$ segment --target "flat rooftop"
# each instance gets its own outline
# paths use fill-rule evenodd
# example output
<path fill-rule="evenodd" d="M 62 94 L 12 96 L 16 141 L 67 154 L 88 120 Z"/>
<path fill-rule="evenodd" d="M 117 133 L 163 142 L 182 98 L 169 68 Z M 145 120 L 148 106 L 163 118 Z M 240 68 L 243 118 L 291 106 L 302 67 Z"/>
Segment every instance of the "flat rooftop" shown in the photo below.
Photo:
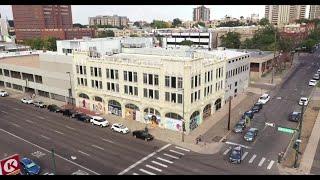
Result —
<path fill-rule="evenodd" d="M 0 58 L 0 64 L 5 64 L 19 66 L 27 67 L 32 68 L 40 68 L 40 66 L 39 55 L 24 55 L 22 56 L 16 56 Z"/>

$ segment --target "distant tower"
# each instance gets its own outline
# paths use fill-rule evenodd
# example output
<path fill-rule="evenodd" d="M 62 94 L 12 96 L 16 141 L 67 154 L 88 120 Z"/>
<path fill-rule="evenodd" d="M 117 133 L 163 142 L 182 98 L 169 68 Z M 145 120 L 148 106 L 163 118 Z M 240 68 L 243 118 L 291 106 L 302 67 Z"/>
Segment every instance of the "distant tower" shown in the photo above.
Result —
<path fill-rule="evenodd" d="M 205 7 L 206 6 L 201 5 L 203 6 L 199 6 L 199 7 L 193 9 L 193 21 L 204 21 L 202 22 L 210 21 L 210 9 Z"/>

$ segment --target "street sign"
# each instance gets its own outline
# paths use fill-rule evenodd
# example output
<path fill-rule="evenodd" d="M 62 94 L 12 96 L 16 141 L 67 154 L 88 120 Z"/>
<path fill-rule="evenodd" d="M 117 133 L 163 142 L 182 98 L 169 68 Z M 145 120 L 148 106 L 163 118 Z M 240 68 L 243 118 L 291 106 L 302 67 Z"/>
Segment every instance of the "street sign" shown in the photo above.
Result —
<path fill-rule="evenodd" d="M 278 127 L 277 130 L 281 132 L 290 133 L 291 134 L 295 132 L 297 130 L 293 129 L 284 127 Z"/>
<path fill-rule="evenodd" d="M 1 160 L 0 163 L 0 175 L 15 175 L 19 173 L 20 173 L 19 154 L 18 156 L 18 153 L 7 158 Z"/>
<path fill-rule="evenodd" d="M 268 126 L 275 127 L 275 124 L 274 123 L 270 123 L 266 122 L 265 125 Z"/>

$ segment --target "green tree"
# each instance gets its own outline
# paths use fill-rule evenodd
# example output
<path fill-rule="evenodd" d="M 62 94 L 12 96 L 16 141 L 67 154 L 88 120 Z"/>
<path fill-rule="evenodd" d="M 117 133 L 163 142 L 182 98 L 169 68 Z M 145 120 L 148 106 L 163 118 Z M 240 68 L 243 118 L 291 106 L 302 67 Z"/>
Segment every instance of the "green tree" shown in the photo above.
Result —
<path fill-rule="evenodd" d="M 132 35 L 129 36 L 131 37 L 140 37 L 136 34 L 132 34 Z"/>
<path fill-rule="evenodd" d="M 227 21 L 229 22 L 224 22 L 220 23 L 217 27 L 231 27 L 242 26 L 246 25 L 242 22 L 236 21 Z"/>
<path fill-rule="evenodd" d="M 57 51 L 57 47 L 56 43 L 57 39 L 56 37 L 48 37 L 44 39 L 44 46 L 47 50 L 52 51 Z"/>
<path fill-rule="evenodd" d="M 141 26 L 140 22 L 136 21 L 136 23 L 135 21 L 133 25 L 137 27 L 141 27 Z"/>
<path fill-rule="evenodd" d="M 241 43 L 240 40 L 240 34 L 236 32 L 229 32 L 224 36 L 220 37 L 221 41 L 221 46 L 228 48 L 239 48 Z"/>
<path fill-rule="evenodd" d="M 73 23 L 73 27 L 83 28 L 87 27 L 79 23 L 75 23 L 74 25 Z"/>
<path fill-rule="evenodd" d="M 205 27 L 205 23 L 203 22 L 199 22 L 196 24 L 202 27 Z"/>
<path fill-rule="evenodd" d="M 173 19 L 173 21 L 172 26 L 176 27 L 180 27 L 182 25 L 182 21 L 178 18 L 177 18 Z"/>
<path fill-rule="evenodd" d="M 258 24 L 262 26 L 265 26 L 270 24 L 268 19 L 266 18 L 262 18 L 259 22 Z"/>
<path fill-rule="evenodd" d="M 295 22 L 300 24 L 303 23 L 309 23 L 310 21 L 310 20 L 303 18 L 295 20 Z"/>
<path fill-rule="evenodd" d="M 187 40 L 183 40 L 185 41 L 181 41 L 180 44 L 180 45 L 191 46 L 193 45 L 193 41 Z"/>
<path fill-rule="evenodd" d="M 170 27 L 168 23 L 164 21 L 158 20 L 152 20 L 154 21 L 150 24 L 151 26 L 151 27 L 159 29 L 164 28 L 169 28 Z"/>
<path fill-rule="evenodd" d="M 115 35 L 113 31 L 111 30 L 107 30 L 105 31 L 104 31 L 100 33 L 99 33 L 97 37 L 99 38 L 110 37 L 114 37 Z"/>

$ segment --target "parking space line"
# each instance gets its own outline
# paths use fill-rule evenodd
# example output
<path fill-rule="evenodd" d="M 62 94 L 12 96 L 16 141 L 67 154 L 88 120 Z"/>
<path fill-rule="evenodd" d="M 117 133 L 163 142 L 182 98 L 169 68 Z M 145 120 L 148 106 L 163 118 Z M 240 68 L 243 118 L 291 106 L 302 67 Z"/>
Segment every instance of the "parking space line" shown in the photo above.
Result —
<path fill-rule="evenodd" d="M 257 155 L 255 153 L 249 161 L 249 163 L 252 163 L 253 162 Z"/>
<path fill-rule="evenodd" d="M 179 159 L 180 158 L 166 153 L 164 153 L 164 155 L 175 159 Z"/>
<path fill-rule="evenodd" d="M 248 153 L 249 152 L 245 152 L 241 158 L 241 160 L 244 160 Z"/>
<path fill-rule="evenodd" d="M 147 167 L 157 171 L 162 172 L 162 170 L 153 166 L 152 166 L 148 164 L 145 166 Z"/>
<path fill-rule="evenodd" d="M 113 144 L 114 142 L 110 140 L 102 138 L 102 140 Z"/>
<path fill-rule="evenodd" d="M 66 128 L 74 130 L 76 129 L 71 127 L 67 125 L 66 124 Z"/>
<path fill-rule="evenodd" d="M 96 145 L 91 145 L 91 146 L 101 150 L 105 150 L 105 149 Z"/>
<path fill-rule="evenodd" d="M 158 159 L 165 162 L 172 164 L 173 162 L 166 159 L 160 158 L 162 157 L 157 157 L 157 159 Z"/>
<path fill-rule="evenodd" d="M 132 174 L 134 175 L 138 175 L 140 174 L 134 173 Z"/>
<path fill-rule="evenodd" d="M 45 119 L 45 118 L 41 116 L 36 116 L 41 119 Z"/>
<path fill-rule="evenodd" d="M 7 114 L 9 113 L 5 111 L 1 111 L 2 113 Z"/>
<path fill-rule="evenodd" d="M 156 161 L 150 161 L 153 163 L 166 168 L 169 167 L 167 165 L 160 163 Z"/>
<path fill-rule="evenodd" d="M 35 123 L 33 121 L 26 119 L 25 121 L 32 124 Z"/>
<path fill-rule="evenodd" d="M 64 135 L 63 134 L 65 133 L 59 132 L 61 131 L 54 130 L 56 133 Z"/>
<path fill-rule="evenodd" d="M 174 150 L 168 150 L 171 152 L 182 155 L 186 155 L 185 154 Z"/>
<path fill-rule="evenodd" d="M 20 125 L 13 123 L 11 123 L 12 125 L 18 127 L 22 127 Z"/>
<path fill-rule="evenodd" d="M 87 156 L 89 156 L 91 155 L 82 151 L 78 150 L 78 152 Z"/>
<path fill-rule="evenodd" d="M 267 169 L 271 169 L 271 168 L 273 165 L 275 161 L 271 160 L 271 161 L 268 166 Z"/>
<path fill-rule="evenodd" d="M 16 108 L 12 108 L 18 111 L 22 109 Z"/>
<path fill-rule="evenodd" d="M 187 152 L 191 152 L 189 151 L 191 150 L 183 148 L 176 146 L 175 147 L 176 148 Z"/>
<path fill-rule="evenodd" d="M 223 155 L 226 155 L 231 149 L 231 147 L 230 147 L 224 151 Z"/>
<path fill-rule="evenodd" d="M 258 166 L 262 166 L 262 165 L 264 162 L 266 158 L 263 157 L 259 163 Z"/>
<path fill-rule="evenodd" d="M 240 146 L 247 149 L 251 149 L 251 147 L 240 144 L 232 142 L 231 142 L 228 141 L 224 143 L 231 145 Z"/>
<path fill-rule="evenodd" d="M 150 175 L 157 175 L 153 173 L 143 169 L 139 169 L 140 171 Z"/>
<path fill-rule="evenodd" d="M 51 139 L 49 137 L 42 135 L 39 136 L 41 137 L 48 140 Z"/>

